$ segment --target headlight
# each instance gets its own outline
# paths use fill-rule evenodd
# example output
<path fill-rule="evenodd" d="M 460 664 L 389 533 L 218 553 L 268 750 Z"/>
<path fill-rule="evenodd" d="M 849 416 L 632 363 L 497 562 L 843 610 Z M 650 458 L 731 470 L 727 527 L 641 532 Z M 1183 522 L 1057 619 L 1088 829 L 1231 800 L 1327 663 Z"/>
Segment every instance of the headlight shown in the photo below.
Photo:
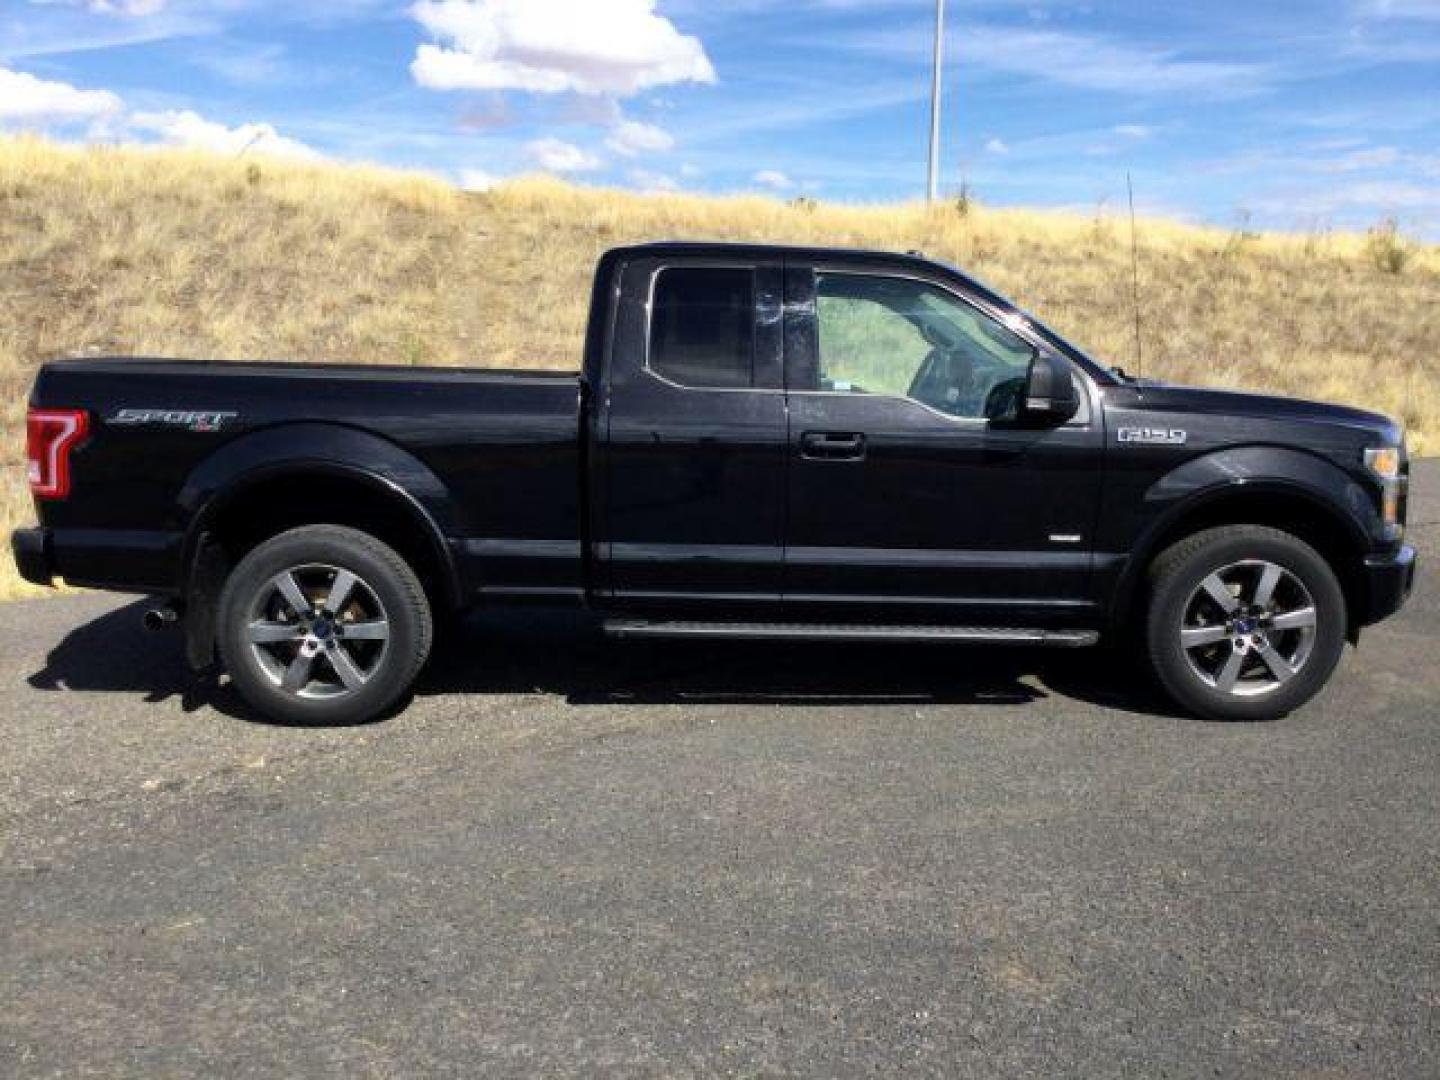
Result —
<path fill-rule="evenodd" d="M 1381 481 L 1382 489 L 1381 509 L 1383 522 L 1391 530 L 1399 532 L 1402 479 L 1402 449 L 1397 446 L 1367 447 L 1364 452 L 1364 464 Z"/>
<path fill-rule="evenodd" d="M 1364 452 L 1364 460 L 1367 467 L 1382 481 L 1391 482 L 1399 480 L 1401 468 L 1401 451 L 1398 446 L 1368 447 Z"/>

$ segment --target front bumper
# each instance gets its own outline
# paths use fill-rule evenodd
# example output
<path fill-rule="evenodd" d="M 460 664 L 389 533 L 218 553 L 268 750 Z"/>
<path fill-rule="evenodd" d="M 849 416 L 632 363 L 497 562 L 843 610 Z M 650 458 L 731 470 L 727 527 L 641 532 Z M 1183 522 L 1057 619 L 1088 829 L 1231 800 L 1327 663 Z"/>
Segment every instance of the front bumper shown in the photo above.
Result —
<path fill-rule="evenodd" d="M 1365 609 L 1357 613 L 1359 625 L 1371 625 L 1389 617 L 1401 609 L 1413 591 L 1417 561 L 1416 551 L 1408 545 L 1393 553 L 1381 556 L 1367 556 L 1364 562 L 1364 569 L 1368 604 Z"/>
<path fill-rule="evenodd" d="M 20 575 L 25 581 L 44 586 L 52 586 L 55 574 L 50 530 L 42 528 L 18 529 L 13 533 L 11 543 L 14 560 Z"/>

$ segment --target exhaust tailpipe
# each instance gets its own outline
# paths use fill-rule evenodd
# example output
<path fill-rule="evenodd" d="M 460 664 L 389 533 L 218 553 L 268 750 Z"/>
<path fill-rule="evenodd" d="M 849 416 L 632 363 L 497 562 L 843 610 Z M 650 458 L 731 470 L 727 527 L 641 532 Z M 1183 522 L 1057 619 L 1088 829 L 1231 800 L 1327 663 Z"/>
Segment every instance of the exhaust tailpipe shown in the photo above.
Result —
<path fill-rule="evenodd" d="M 170 629 L 176 626 L 180 619 L 180 614 L 174 606 L 166 606 L 146 610 L 142 617 L 142 624 L 147 631 L 158 632 Z"/>

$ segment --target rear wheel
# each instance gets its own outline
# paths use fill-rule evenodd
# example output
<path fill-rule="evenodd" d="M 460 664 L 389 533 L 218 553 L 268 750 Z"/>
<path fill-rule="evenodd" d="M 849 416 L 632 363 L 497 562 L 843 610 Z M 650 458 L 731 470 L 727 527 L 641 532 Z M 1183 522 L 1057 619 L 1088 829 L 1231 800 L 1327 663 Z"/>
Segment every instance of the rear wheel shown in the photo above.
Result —
<path fill-rule="evenodd" d="M 1151 570 L 1151 601 L 1145 630 L 1149 657 L 1159 681 L 1178 703 L 1202 717 L 1221 720 L 1266 720 L 1280 717 L 1308 702 L 1325 686 L 1343 652 L 1347 616 L 1344 596 L 1333 570 L 1315 550 L 1293 535 L 1261 526 L 1228 526 L 1199 533 L 1172 546 L 1157 559 Z"/>
<path fill-rule="evenodd" d="M 391 548 L 365 533 L 337 526 L 311 526 L 281 534 L 255 548 L 237 566 L 226 583 L 219 607 L 217 637 L 223 663 L 243 698 L 267 716 L 289 723 L 324 726 L 370 721 L 390 707 L 408 690 L 430 653 L 432 618 L 423 588 L 411 567 Z"/>

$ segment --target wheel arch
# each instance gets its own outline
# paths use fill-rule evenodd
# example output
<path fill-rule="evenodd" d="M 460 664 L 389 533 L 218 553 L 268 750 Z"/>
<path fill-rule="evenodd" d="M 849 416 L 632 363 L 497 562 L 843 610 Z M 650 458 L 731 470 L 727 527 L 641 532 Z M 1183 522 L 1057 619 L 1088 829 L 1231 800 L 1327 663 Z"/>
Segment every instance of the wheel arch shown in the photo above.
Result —
<path fill-rule="evenodd" d="M 189 592 L 198 568 L 206 564 L 206 548 L 219 545 L 230 565 L 258 542 L 291 528 L 309 524 L 347 525 L 371 533 L 401 553 L 415 567 L 433 600 L 453 609 L 463 601 L 458 569 L 448 537 L 454 535 L 453 502 L 444 484 L 423 463 L 398 446 L 370 433 L 336 425 L 306 424 L 270 428 L 236 441 L 208 459 L 189 477 L 179 497 L 179 513 L 188 524 L 184 552 L 184 592 Z"/>
<path fill-rule="evenodd" d="M 1346 601 L 1352 637 L 1357 627 L 1356 617 L 1366 599 L 1362 557 L 1369 544 L 1365 529 L 1352 515 L 1339 509 L 1332 498 L 1304 483 L 1280 478 L 1255 481 L 1245 480 L 1203 489 L 1177 503 L 1155 522 L 1134 547 L 1116 589 L 1111 616 L 1119 624 L 1134 625 L 1147 595 L 1148 574 L 1156 558 L 1173 544 L 1202 530 L 1227 525 L 1262 525 L 1290 533 L 1315 548 L 1336 574 Z"/>

